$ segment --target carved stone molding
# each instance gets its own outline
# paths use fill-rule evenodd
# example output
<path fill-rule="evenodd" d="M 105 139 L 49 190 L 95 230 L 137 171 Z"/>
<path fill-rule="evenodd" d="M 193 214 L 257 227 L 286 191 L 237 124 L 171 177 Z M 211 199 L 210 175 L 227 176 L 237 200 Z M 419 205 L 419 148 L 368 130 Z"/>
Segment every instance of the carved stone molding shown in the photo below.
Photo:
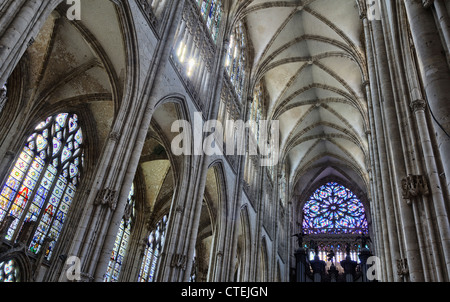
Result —
<path fill-rule="evenodd" d="M 117 205 L 117 200 L 118 196 L 117 195 L 117 191 L 113 190 L 109 188 L 107 188 L 100 191 L 99 192 L 96 199 L 94 204 L 97 206 L 100 205 L 105 206 L 109 206 L 113 211 L 116 209 Z"/>
<path fill-rule="evenodd" d="M 434 0 L 422 0 L 422 3 L 423 7 L 428 9 L 429 8 L 434 4 Z"/>
<path fill-rule="evenodd" d="M 421 175 L 409 175 L 403 179 L 402 180 L 402 190 L 403 198 L 409 200 L 416 197 L 429 195 L 429 189 L 427 180 L 425 176 Z"/>
<path fill-rule="evenodd" d="M 358 6 L 360 19 L 362 20 L 366 18 L 367 18 L 367 11 L 366 0 L 358 0 L 356 1 Z"/>
<path fill-rule="evenodd" d="M 152 7 L 148 0 L 138 0 L 138 1 L 142 8 L 145 13 L 146 17 L 149 19 L 150 23 L 151 24 L 156 28 L 159 26 L 157 18 L 155 15 Z"/>
<path fill-rule="evenodd" d="M 178 205 L 176 208 L 176 212 L 181 214 L 182 213 L 184 212 L 184 207 L 182 205 Z"/>
<path fill-rule="evenodd" d="M 171 267 L 173 267 L 181 269 L 186 270 L 187 262 L 187 256 L 185 255 L 177 254 L 173 254 L 172 257 L 171 263 Z"/>
<path fill-rule="evenodd" d="M 400 276 L 407 276 L 409 275 L 409 271 L 407 259 L 398 259 L 397 262 L 397 274 Z"/>
<path fill-rule="evenodd" d="M 9 248 L 5 250 L 0 251 L 0 260 L 3 261 L 9 258 L 11 258 L 15 255 L 21 253 L 27 257 L 28 259 L 27 251 L 28 249 L 26 244 L 20 242 L 16 244 L 11 248 Z"/>
<path fill-rule="evenodd" d="M 87 273 L 81 272 L 80 274 L 80 278 L 79 282 L 84 283 L 90 282 L 94 282 L 95 279 L 94 278 L 92 275 Z"/>
<path fill-rule="evenodd" d="M 410 106 L 412 110 L 414 113 L 418 111 L 424 111 L 426 109 L 427 105 L 426 101 L 419 99 L 411 102 Z"/>
<path fill-rule="evenodd" d="M 109 139 L 115 142 L 118 142 L 121 136 L 119 132 L 113 131 L 115 132 L 111 132 L 109 136 Z"/>

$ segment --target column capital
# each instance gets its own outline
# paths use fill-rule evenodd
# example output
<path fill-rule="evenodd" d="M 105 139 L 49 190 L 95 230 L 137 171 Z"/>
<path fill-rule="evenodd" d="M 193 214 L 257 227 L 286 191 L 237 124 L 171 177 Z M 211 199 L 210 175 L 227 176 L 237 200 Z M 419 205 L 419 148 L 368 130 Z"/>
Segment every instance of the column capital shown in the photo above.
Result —
<path fill-rule="evenodd" d="M 14 157 L 16 154 L 17 153 L 11 150 L 8 150 L 5 155 L 8 157 Z"/>
<path fill-rule="evenodd" d="M 361 20 L 367 19 L 367 11 L 366 0 L 356 0 L 359 11 L 359 15 Z"/>
<path fill-rule="evenodd" d="M 419 111 L 425 111 L 427 104 L 425 100 L 419 99 L 411 102 L 410 106 L 413 112 L 415 113 Z"/>
<path fill-rule="evenodd" d="M 114 131 L 110 133 L 109 138 L 111 141 L 118 142 L 120 139 L 121 135 L 118 131 Z"/>
<path fill-rule="evenodd" d="M 368 89 L 366 88 L 370 87 L 370 80 L 365 80 L 362 84 L 362 88 L 364 89 Z"/>
<path fill-rule="evenodd" d="M 422 0 L 422 3 L 423 7 L 428 9 L 429 8 L 434 4 L 434 0 Z"/>
<path fill-rule="evenodd" d="M 224 48 L 228 50 L 229 44 L 230 46 L 230 41 L 231 41 L 229 37 L 225 37 L 227 38 L 224 38 L 223 43 Z"/>

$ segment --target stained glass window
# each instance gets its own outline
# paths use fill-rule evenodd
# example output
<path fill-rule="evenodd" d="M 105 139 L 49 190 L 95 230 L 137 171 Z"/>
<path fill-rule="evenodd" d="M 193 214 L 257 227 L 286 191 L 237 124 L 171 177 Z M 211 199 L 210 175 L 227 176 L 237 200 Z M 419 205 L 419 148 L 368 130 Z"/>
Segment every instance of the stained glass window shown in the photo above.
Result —
<path fill-rule="evenodd" d="M 16 264 L 17 263 L 13 260 L 8 260 L 10 261 L 1 262 L 0 265 L 0 282 L 20 282 L 21 280 L 21 276 L 20 271 Z"/>
<path fill-rule="evenodd" d="M 1 87 L 0 92 L 0 113 L 1 113 L 3 109 L 6 104 L 7 98 L 7 88 L 6 83 Z"/>
<path fill-rule="evenodd" d="M 228 74 L 238 96 L 242 98 L 243 89 L 245 78 L 245 63 L 246 59 L 245 52 L 246 42 L 244 32 L 244 27 L 241 21 L 235 28 L 233 33 L 230 38 L 230 43 L 228 51 L 227 58 L 225 65 Z"/>
<path fill-rule="evenodd" d="M 368 234 L 368 226 L 364 206 L 354 193 L 345 187 L 334 182 L 331 182 L 322 186 L 317 190 L 313 194 L 306 203 L 303 209 L 303 232 L 306 234 Z"/>
<path fill-rule="evenodd" d="M 53 239 L 45 254 L 46 259 L 50 259 L 53 248 L 59 236 L 80 180 L 84 157 L 83 148 L 83 133 L 79 125 L 77 114 L 62 113 L 48 118 L 36 127 L 33 134 L 29 136 L 20 154 L 1 188 L 0 199 L 0 221 L 11 215 L 14 219 L 7 233 L 6 239 L 15 242 L 24 222 L 29 221 L 36 221 L 35 232 L 28 250 L 36 254 L 40 251 L 46 237 Z"/>
<path fill-rule="evenodd" d="M 194 249 L 193 263 L 192 266 L 189 282 L 197 282 L 197 266 L 198 266 L 196 254 L 196 250 Z"/>
<path fill-rule="evenodd" d="M 124 215 L 122 219 L 118 233 L 116 237 L 113 250 L 111 254 L 110 260 L 107 271 L 104 277 L 104 282 L 117 282 L 119 277 L 120 272 L 128 245 L 132 227 L 132 224 L 135 214 L 134 184 L 129 193 Z"/>
<path fill-rule="evenodd" d="M 168 217 L 164 216 L 162 220 L 158 222 L 154 230 L 150 233 L 145 250 L 144 255 L 139 275 L 139 282 L 153 282 L 155 274 L 158 259 L 161 253 L 164 244 L 168 222 Z"/>
<path fill-rule="evenodd" d="M 251 105 L 250 113 L 250 117 L 249 119 L 254 123 L 251 123 L 251 129 L 250 129 L 255 139 L 256 143 L 260 143 L 259 142 L 260 131 L 259 126 L 262 116 L 262 108 L 263 96 L 262 91 L 261 84 L 258 84 L 255 89 L 253 95 L 253 101 Z"/>
<path fill-rule="evenodd" d="M 200 8 L 200 12 L 206 23 L 208 29 L 214 42 L 216 43 L 219 31 L 222 13 L 222 6 L 220 0 L 197 0 L 197 4 L 198 4 Z"/>
<path fill-rule="evenodd" d="M 158 18 L 160 18 L 164 9 L 166 4 L 166 0 L 147 0 L 148 3 L 151 7 L 155 16 Z"/>

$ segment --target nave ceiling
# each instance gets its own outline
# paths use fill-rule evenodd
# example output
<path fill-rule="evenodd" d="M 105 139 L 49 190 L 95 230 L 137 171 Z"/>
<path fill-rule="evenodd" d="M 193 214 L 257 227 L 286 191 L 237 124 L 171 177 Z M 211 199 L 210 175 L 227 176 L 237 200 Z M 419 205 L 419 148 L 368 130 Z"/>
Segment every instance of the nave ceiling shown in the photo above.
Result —
<path fill-rule="evenodd" d="M 366 72 L 362 24 L 356 0 L 292 0 L 284 1 L 256 0 L 237 2 L 234 8 L 239 19 L 244 21 L 253 54 L 251 62 L 251 86 L 261 80 L 265 87 L 266 96 L 264 110 L 269 120 L 280 120 L 281 162 L 288 164 L 290 185 L 295 187 L 294 195 L 299 195 L 313 189 L 323 180 L 332 178 L 355 184 L 364 192 L 368 182 L 368 143 L 367 136 L 368 124 L 367 103 L 364 95 Z"/>

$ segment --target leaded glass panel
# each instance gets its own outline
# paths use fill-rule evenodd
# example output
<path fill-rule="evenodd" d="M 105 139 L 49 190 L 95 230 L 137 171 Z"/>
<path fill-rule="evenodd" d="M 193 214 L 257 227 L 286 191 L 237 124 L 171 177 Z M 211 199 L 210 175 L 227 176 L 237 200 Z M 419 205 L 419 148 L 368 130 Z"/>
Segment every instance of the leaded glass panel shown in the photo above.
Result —
<path fill-rule="evenodd" d="M 62 113 L 48 118 L 37 125 L 33 134 L 29 136 L 23 148 L 9 174 L 4 182 L 0 191 L 0 220 L 8 216 L 13 216 L 14 220 L 7 232 L 6 239 L 14 242 L 24 222 L 29 221 L 36 221 L 36 228 L 28 250 L 36 254 L 41 250 L 45 237 L 53 240 L 45 253 L 45 257 L 49 260 L 64 223 L 78 184 L 80 180 L 84 154 L 82 150 L 83 140 L 82 131 L 79 125 L 78 116 L 74 114 Z"/>
<path fill-rule="evenodd" d="M 303 209 L 303 230 L 305 234 L 368 234 L 368 226 L 364 206 L 354 193 L 345 187 L 334 182 L 331 182 L 322 186 L 317 190 L 313 194 L 306 203 Z"/>

